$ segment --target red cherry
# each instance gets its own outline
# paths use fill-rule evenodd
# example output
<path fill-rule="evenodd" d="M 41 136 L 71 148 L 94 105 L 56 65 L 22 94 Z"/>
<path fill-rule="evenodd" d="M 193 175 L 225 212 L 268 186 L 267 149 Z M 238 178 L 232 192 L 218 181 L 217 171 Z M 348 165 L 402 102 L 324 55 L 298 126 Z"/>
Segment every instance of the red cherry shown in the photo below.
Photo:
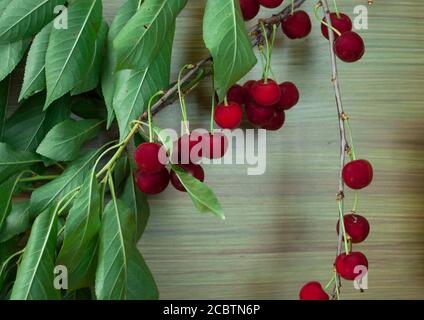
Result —
<path fill-rule="evenodd" d="M 201 135 L 194 132 L 181 136 L 174 145 L 174 149 L 173 162 L 180 163 L 188 163 L 193 162 L 195 163 L 200 161 L 202 157 L 202 149 L 199 150 L 198 154 L 192 154 L 192 149 L 201 142 Z"/>
<path fill-rule="evenodd" d="M 263 6 L 267 8 L 275 8 L 282 4 L 283 0 L 258 0 L 259 3 Z"/>
<path fill-rule="evenodd" d="M 222 128 L 227 129 L 233 129 L 239 126 L 242 120 L 243 115 L 243 111 L 241 107 L 238 103 L 234 102 L 229 102 L 228 105 L 222 104 L 217 105 L 215 109 L 214 115 L 214 119 L 217 124 Z"/>
<path fill-rule="evenodd" d="M 306 283 L 301 289 L 299 295 L 300 300 L 329 300 L 329 296 L 328 295 L 324 290 L 319 282 L 315 281 L 313 281 Z"/>
<path fill-rule="evenodd" d="M 237 84 L 235 85 L 234 85 L 228 90 L 227 95 L 227 100 L 235 102 L 241 105 L 245 103 L 245 96 L 246 96 L 245 92 L 245 88 Z"/>
<path fill-rule="evenodd" d="M 256 81 L 250 88 L 250 94 L 253 100 L 258 104 L 264 107 L 270 107 L 276 104 L 280 99 L 281 95 L 280 90 L 278 84 L 274 80 L 268 79 L 266 82 L 263 80 Z"/>
<path fill-rule="evenodd" d="M 334 44 L 335 53 L 342 61 L 347 62 L 353 62 L 357 61 L 362 58 L 365 52 L 365 45 L 363 40 L 357 33 L 350 31 L 344 33 L 339 37 L 337 39 Z"/>
<path fill-rule="evenodd" d="M 280 101 L 277 105 L 279 109 L 284 110 L 288 110 L 290 109 L 298 103 L 299 99 L 299 92 L 296 86 L 296 85 L 291 82 L 284 82 L 279 85 L 280 90 L 281 92 L 281 96 Z"/>
<path fill-rule="evenodd" d="M 245 94 L 245 100 L 246 104 L 251 98 L 250 92 L 251 88 L 256 81 L 254 80 L 248 80 L 243 86 Z"/>
<path fill-rule="evenodd" d="M 269 122 L 262 126 L 262 128 L 268 130 L 272 131 L 276 131 L 282 128 L 284 124 L 285 120 L 285 112 L 283 111 L 278 110 L 274 110 L 274 114 L 269 121 Z"/>
<path fill-rule="evenodd" d="M 347 186 L 351 188 L 356 190 L 365 188 L 372 182 L 373 178 L 373 169 L 371 164 L 366 160 L 355 160 L 346 164 L 343 169 L 342 176 L 343 174 L 343 179 Z"/>
<path fill-rule="evenodd" d="M 134 156 L 135 161 L 139 170 L 145 172 L 151 173 L 155 173 L 160 171 L 164 168 L 164 164 L 160 163 L 160 154 L 162 146 L 158 143 L 146 142 L 148 143 L 143 143 L 139 145 L 135 151 Z"/>
<path fill-rule="evenodd" d="M 331 13 L 330 14 L 330 18 L 332 26 L 333 27 L 341 33 L 347 32 L 352 30 L 352 23 L 350 17 L 340 12 L 338 17 L 337 13 L 333 12 Z M 328 31 L 328 27 L 326 26 L 327 25 L 321 24 L 321 31 L 324 37 L 328 39 L 329 39 Z M 333 32 L 334 36 L 334 39 L 338 39 L 339 35 Z M 323 18 L 324 22 L 326 21 L 325 17 L 324 19 Z"/>
<path fill-rule="evenodd" d="M 203 152 L 203 156 L 209 159 L 218 159 L 224 156 L 228 148 L 228 140 L 225 135 L 219 132 L 214 132 L 216 133 L 210 133 L 203 136 L 203 138 L 202 143 L 207 142 L 206 147 L 208 144 L 209 148 L 209 149 L 206 148 Z"/>
<path fill-rule="evenodd" d="M 311 21 L 309 16 L 304 10 L 296 11 L 292 14 L 282 20 L 282 29 L 285 34 L 291 39 L 298 39 L 306 37 L 311 31 L 312 27 Z"/>
<path fill-rule="evenodd" d="M 168 171 L 164 166 L 160 171 L 155 173 L 150 173 L 138 171 L 136 175 L 136 182 L 139 189 L 144 193 L 152 195 L 157 194 L 162 192 L 166 189 L 168 185 L 170 180 L 170 176 Z"/>
<path fill-rule="evenodd" d="M 370 228 L 369 223 L 366 218 L 360 215 L 356 214 L 348 214 L 344 216 L 344 224 L 346 233 L 350 236 L 352 243 L 359 243 L 365 240 L 369 234 Z M 339 220 L 336 227 L 337 233 L 339 233 Z"/>
<path fill-rule="evenodd" d="M 248 21 L 254 18 L 258 13 L 260 9 L 260 6 L 257 0 L 239 0 L 240 4 L 240 6 L 244 20 Z"/>
<path fill-rule="evenodd" d="M 354 280 L 359 276 L 358 280 L 364 276 L 365 276 L 365 272 L 361 267 L 368 269 L 368 262 L 366 256 L 360 252 L 350 252 L 347 256 L 345 252 L 341 254 L 336 258 L 335 264 L 336 270 L 339 275 L 343 278 L 347 280 Z"/>
<path fill-rule="evenodd" d="M 202 182 L 204 181 L 204 172 L 203 168 L 199 165 L 195 164 L 181 164 L 183 165 L 178 165 L 189 174 L 197 179 Z M 179 179 L 176 173 L 172 170 L 171 169 L 170 181 L 171 179 L 171 184 L 178 190 L 182 192 L 186 192 L 185 188 Z"/>
<path fill-rule="evenodd" d="M 248 121 L 253 125 L 257 126 L 261 126 L 269 122 L 271 118 L 274 114 L 274 109 L 272 108 L 259 106 L 253 102 L 250 102 L 246 104 L 246 113 Z"/>

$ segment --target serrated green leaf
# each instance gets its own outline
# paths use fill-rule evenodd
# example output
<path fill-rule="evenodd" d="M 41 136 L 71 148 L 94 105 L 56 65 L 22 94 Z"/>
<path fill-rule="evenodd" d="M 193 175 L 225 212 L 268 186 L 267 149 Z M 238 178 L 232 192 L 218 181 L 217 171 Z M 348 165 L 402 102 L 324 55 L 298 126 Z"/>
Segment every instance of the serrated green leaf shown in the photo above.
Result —
<path fill-rule="evenodd" d="M 41 32 L 36 35 L 29 50 L 25 68 L 24 79 L 19 98 L 19 101 L 26 99 L 35 94 L 42 91 L 46 88 L 45 71 L 45 59 L 50 36 L 52 27 L 52 23 L 50 23 L 41 30 Z"/>
<path fill-rule="evenodd" d="M 47 111 L 43 112 L 43 108 L 45 99 L 45 94 L 39 94 L 25 101 L 13 115 L 7 121 L 5 130 L 4 141 L 17 150 L 28 151 L 35 151 L 48 131 L 56 124 L 70 117 L 70 110 L 66 107 L 69 102 L 69 97 L 64 97 L 54 102 L 54 104 Z"/>
<path fill-rule="evenodd" d="M 46 66 L 47 98 L 46 100 L 45 109 L 54 101 L 73 89 L 84 77 L 90 66 L 95 49 L 96 36 L 102 20 L 102 4 L 101 0 L 87 0 L 85 1 L 75 1 L 71 3 L 67 11 L 68 17 L 68 29 L 59 29 L 53 28 L 51 34 L 46 56 L 46 61 L 50 61 Z"/>
<path fill-rule="evenodd" d="M 172 169 L 177 175 L 182 184 L 185 188 L 192 199 L 195 206 L 202 212 L 206 209 L 214 214 L 220 218 L 224 220 L 225 218 L 224 211 L 221 206 L 218 200 L 212 190 L 203 183 L 192 176 L 176 165 L 172 165 Z"/>
<path fill-rule="evenodd" d="M 56 16 L 54 10 L 56 6 L 65 4 L 65 0 L 13 0 L 5 9 L 3 13 L 0 17 L 0 43 L 3 44 L 17 41 L 31 37 L 37 33 Z"/>
<path fill-rule="evenodd" d="M 130 71 L 120 72 L 116 84 L 116 92 L 113 104 L 115 113 L 119 127 L 121 140 L 125 138 L 130 129 L 131 122 L 139 117 L 144 111 L 150 99 L 155 93 L 164 88 L 169 84 L 172 47 L 174 37 L 175 25 L 170 31 L 166 38 L 161 51 L 154 62 L 147 68 L 143 71 Z"/>
<path fill-rule="evenodd" d="M 2 62 L 0 65 L 0 81 L 4 80 L 15 68 L 21 60 L 30 44 L 30 39 L 22 40 L 16 42 L 5 44 L 0 45 L 0 61 Z"/>
<path fill-rule="evenodd" d="M 119 33 L 114 40 L 114 46 L 116 50 L 117 58 L 117 66 L 116 70 L 130 69 L 139 70 L 143 70 L 148 67 L 153 62 L 160 51 L 167 36 L 175 26 L 175 20 L 177 16 L 186 5 L 187 0 L 176 0 L 172 1 L 164 0 L 145 0 L 142 6 Z"/>
<path fill-rule="evenodd" d="M 89 140 L 95 137 L 100 131 L 104 123 L 104 120 L 88 119 L 77 121 L 69 119 L 54 126 L 47 134 L 37 149 L 37 153 L 44 156 L 57 161 L 71 161 L 78 157 L 82 145 Z"/>
<path fill-rule="evenodd" d="M 32 193 L 31 200 L 31 213 L 36 215 L 43 211 L 47 208 L 52 205 L 62 197 L 71 191 L 74 190 L 82 185 L 85 179 L 91 172 L 94 164 L 102 149 L 98 150 L 94 150 L 89 152 L 82 157 L 70 164 L 61 176 L 37 189 Z"/>
<path fill-rule="evenodd" d="M 16 187 L 18 183 L 21 176 L 21 174 L 17 175 L 14 175 L 0 185 L 0 230 L 3 226 L 3 224 L 5 220 L 9 214 L 11 210 L 12 204 L 12 198 Z"/>
<path fill-rule="evenodd" d="M 113 107 L 113 99 L 115 91 L 115 87 L 116 75 L 115 71 L 116 63 L 116 53 L 113 46 L 113 42 L 116 36 L 130 19 L 139 9 L 144 0 L 127 0 L 118 11 L 113 20 L 108 34 L 106 54 L 104 61 L 101 79 L 103 97 L 107 106 L 108 114 L 107 128 L 109 128 L 115 117 Z"/>
<path fill-rule="evenodd" d="M 103 21 L 99 29 L 96 40 L 95 45 L 95 50 L 91 64 L 82 82 L 77 85 L 71 92 L 72 95 L 76 95 L 96 89 L 98 85 L 99 81 L 103 57 L 104 56 L 106 39 L 108 32 L 108 27 L 107 22 Z"/>
<path fill-rule="evenodd" d="M 32 228 L 30 236 L 23 255 L 22 260 L 17 273 L 16 280 L 13 287 L 11 297 L 12 300 L 48 300 L 60 298 L 60 290 L 55 289 L 53 285 L 54 281 L 54 268 L 57 233 L 57 210 L 53 207 L 46 210 L 37 217 Z"/>
<path fill-rule="evenodd" d="M 57 259 L 57 264 L 66 266 L 68 270 L 68 285 L 70 290 L 74 290 L 80 288 L 89 286 L 92 284 L 90 280 L 94 279 L 92 271 L 96 270 L 94 264 L 97 260 L 90 257 L 96 256 L 97 242 L 97 237 L 100 227 L 100 212 L 101 204 L 100 189 L 96 179 L 89 176 L 82 187 L 74 201 L 74 204 L 70 211 L 65 225 L 64 238 L 64 242 Z M 86 260 L 91 259 L 91 263 L 87 263 Z"/>
<path fill-rule="evenodd" d="M 229 88 L 251 70 L 257 61 L 252 49 L 250 40 L 246 31 L 238 0 L 207 0 L 203 22 L 203 33 L 204 41 L 213 58 L 214 64 L 214 76 L 215 88 L 221 101 L 223 100 Z"/>
<path fill-rule="evenodd" d="M 42 162 L 41 158 L 38 156 L 29 152 L 22 151 L 18 151 L 14 149 L 8 145 L 4 143 L 0 143 L 0 183 L 9 177 L 16 173 L 23 171 L 31 166 Z"/>
<path fill-rule="evenodd" d="M 9 86 L 9 78 L 7 78 L 2 81 L 0 81 L 0 142 L 4 142 L 3 138 L 4 136 L 4 131 L 6 120 L 8 102 Z"/>
<path fill-rule="evenodd" d="M 20 234 L 24 232 L 29 228 L 30 224 L 30 219 L 29 200 L 24 200 L 26 201 L 16 202 L 12 204 L 12 208 L 10 213 L 5 220 L 3 225 L 0 229 L 0 242 L 4 242 L 10 240 L 15 236 Z"/>

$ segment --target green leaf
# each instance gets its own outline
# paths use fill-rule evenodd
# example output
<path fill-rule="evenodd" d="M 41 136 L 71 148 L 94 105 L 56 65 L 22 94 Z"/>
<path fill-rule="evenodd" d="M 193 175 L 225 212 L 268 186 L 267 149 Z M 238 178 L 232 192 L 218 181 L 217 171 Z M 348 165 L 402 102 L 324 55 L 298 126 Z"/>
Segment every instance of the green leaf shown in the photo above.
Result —
<path fill-rule="evenodd" d="M 143 71 L 130 71 L 120 72 L 116 85 L 116 93 L 113 104 L 120 132 L 121 141 L 129 132 L 131 122 L 139 117 L 144 111 L 150 99 L 155 93 L 164 88 L 169 84 L 172 47 L 174 37 L 175 25 L 170 31 L 166 38 L 161 51 L 154 62 L 147 68 Z"/>
<path fill-rule="evenodd" d="M 11 177 L 0 185 L 0 229 L 1 229 L 5 220 L 9 214 L 11 210 L 12 204 L 12 198 L 17 185 L 21 176 L 21 174 L 17 175 L 15 175 Z"/>
<path fill-rule="evenodd" d="M 30 39 L 22 40 L 16 42 L 5 44 L 0 45 L 0 61 L 2 62 L 0 65 L 0 81 L 4 80 L 15 68 L 21 60 L 30 44 Z"/>
<path fill-rule="evenodd" d="M 43 140 L 37 149 L 37 153 L 44 156 L 57 161 L 71 161 L 78 157 L 82 145 L 87 141 L 95 137 L 100 131 L 104 122 L 103 120 L 89 119 L 77 121 L 68 119 L 53 127 Z"/>
<path fill-rule="evenodd" d="M 14 174 L 22 171 L 37 163 L 41 163 L 42 161 L 39 156 L 36 155 L 29 152 L 21 151 L 17 151 L 12 148 L 8 145 L 4 143 L 0 143 L 0 183 L 6 179 Z"/>
<path fill-rule="evenodd" d="M 102 19 L 102 4 L 101 0 L 87 0 L 85 1 L 75 1 L 71 3 L 68 9 L 68 29 L 59 29 L 53 28 L 51 34 L 46 56 L 46 61 L 50 61 L 46 65 L 47 99 L 46 98 L 45 110 L 54 101 L 73 89 L 84 77 L 91 64 L 95 51 L 95 43 L 97 35 Z"/>
<path fill-rule="evenodd" d="M 97 34 L 97 38 L 95 44 L 95 52 L 90 66 L 84 78 L 71 92 L 72 95 L 76 95 L 96 89 L 98 85 L 99 81 L 102 63 L 103 55 L 104 57 L 106 39 L 108 32 L 108 25 L 104 20 Z"/>
<path fill-rule="evenodd" d="M 96 256 L 97 242 L 97 236 L 100 229 L 100 212 L 101 204 L 100 189 L 96 179 L 89 176 L 82 187 L 74 201 L 74 204 L 69 213 L 65 226 L 65 231 L 64 241 L 57 260 L 57 265 L 65 265 L 68 269 L 68 284 L 70 290 L 91 286 L 91 279 L 96 267 L 92 265 L 97 261 L 91 257 Z M 91 260 L 91 263 L 86 263 L 87 258 Z"/>
<path fill-rule="evenodd" d="M 129 69 L 142 70 L 148 67 L 155 59 L 162 47 L 168 35 L 173 29 L 175 24 L 175 19 L 180 12 L 185 6 L 188 0 L 175 0 L 171 1 L 165 0 L 145 0 L 140 9 L 128 22 L 116 37 L 114 41 L 117 57 L 117 70 Z"/>
<path fill-rule="evenodd" d="M 130 209 L 121 200 L 113 198 L 108 204 L 104 210 L 100 235 L 99 260 L 97 268 L 95 289 L 97 298 L 101 300 L 130 299 L 142 299 L 155 298 L 157 295 L 157 289 L 152 276 L 147 266 L 142 259 L 133 241 L 135 229 L 133 218 L 134 216 Z"/>
<path fill-rule="evenodd" d="M 0 43 L 4 44 L 9 42 L 13 42 L 31 37 L 37 33 L 56 16 L 54 10 L 56 6 L 65 4 L 65 0 L 13 0 L 5 9 L 4 13 L 0 17 Z"/>
<path fill-rule="evenodd" d="M 53 207 L 46 210 L 37 217 L 32 228 L 30 236 L 17 273 L 16 280 L 13 287 L 11 297 L 12 300 L 48 300 L 60 298 L 60 291 L 55 289 L 53 285 L 54 281 L 55 254 L 57 235 L 57 210 Z"/>
<path fill-rule="evenodd" d="M 48 131 L 56 124 L 70 117 L 70 110 L 66 107 L 69 102 L 69 97 L 64 97 L 56 101 L 47 111 L 43 112 L 45 94 L 39 94 L 25 101 L 20 107 L 7 121 L 6 126 L 4 141 L 17 150 L 28 151 L 35 151 Z"/>
<path fill-rule="evenodd" d="M 3 226 L 0 229 L 0 242 L 4 242 L 10 240 L 15 236 L 20 234 L 26 231 L 30 226 L 30 211 L 29 200 L 18 202 L 13 203 L 11 211 L 4 222 Z"/>
<path fill-rule="evenodd" d="M 136 230 L 134 240 L 136 242 L 140 239 L 146 227 L 149 218 L 150 212 L 149 203 L 148 205 L 147 196 L 138 189 L 135 183 L 134 172 L 131 167 L 131 171 L 126 181 L 124 188 L 120 197 L 125 204 L 129 207 L 134 215 L 135 227 Z"/>
<path fill-rule="evenodd" d="M 177 175 L 182 184 L 185 188 L 193 201 L 194 205 L 202 212 L 206 209 L 210 211 L 220 218 L 225 220 L 224 212 L 218 200 L 212 190 L 203 183 L 187 173 L 182 169 L 176 165 L 172 165 L 172 169 Z"/>
<path fill-rule="evenodd" d="M 45 71 L 45 59 L 50 36 L 52 28 L 52 22 L 42 29 L 42 31 L 36 35 L 30 48 L 26 62 L 23 85 L 22 86 L 19 98 L 19 101 L 26 99 L 35 94 L 42 91 L 46 88 Z"/>
<path fill-rule="evenodd" d="M 128 21 L 139 9 L 144 0 L 128 0 L 118 11 L 113 20 L 108 34 L 106 54 L 103 65 L 103 70 L 101 78 L 102 90 L 103 95 L 108 111 L 108 115 L 107 128 L 109 128 L 115 117 L 113 109 L 113 99 L 115 91 L 115 87 L 116 75 L 115 71 L 116 63 L 116 53 L 113 46 L 113 42 L 118 33 L 119 33 Z"/>
<path fill-rule="evenodd" d="M 225 96 L 229 87 L 235 83 L 251 70 L 257 61 L 252 49 L 250 40 L 245 28 L 245 23 L 242 17 L 238 0 L 207 0 L 203 22 L 203 35 L 205 43 L 213 58 L 214 64 L 214 76 L 215 88 L 221 101 Z"/>
<path fill-rule="evenodd" d="M 3 142 L 4 130 L 5 125 L 6 121 L 8 101 L 9 87 L 9 78 L 7 78 L 2 81 L 0 81 L 0 142 Z"/>
<path fill-rule="evenodd" d="M 21 253 L 18 248 L 17 241 L 16 239 L 12 239 L 5 242 L 0 245 L 0 300 L 4 300 L 9 299 L 10 295 L 10 290 L 15 280 L 16 274 L 16 262 L 19 257 Z"/>
<path fill-rule="evenodd" d="M 69 192 L 78 188 L 82 185 L 85 179 L 91 172 L 94 164 L 102 149 L 90 151 L 82 157 L 70 164 L 61 176 L 37 189 L 32 193 L 31 200 L 31 213 L 35 215 L 40 213 L 60 199 Z"/>

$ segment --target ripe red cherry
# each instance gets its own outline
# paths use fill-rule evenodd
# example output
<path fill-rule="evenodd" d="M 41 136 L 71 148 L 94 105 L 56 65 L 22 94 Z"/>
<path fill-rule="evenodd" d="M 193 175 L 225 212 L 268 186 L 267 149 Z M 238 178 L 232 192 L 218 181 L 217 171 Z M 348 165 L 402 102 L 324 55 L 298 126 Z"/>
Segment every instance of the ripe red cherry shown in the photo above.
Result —
<path fill-rule="evenodd" d="M 203 156 L 206 158 L 211 159 L 218 159 L 224 156 L 228 148 L 228 140 L 225 135 L 219 132 L 213 132 L 215 133 L 210 133 L 203 136 L 203 138 L 202 143 L 206 143 L 205 146 L 209 146 L 209 148 L 205 147 L 206 148 L 203 152 Z"/>
<path fill-rule="evenodd" d="M 248 21 L 254 18 L 258 13 L 260 9 L 260 6 L 257 0 L 239 0 L 242 13 L 243 17 L 245 21 Z"/>
<path fill-rule="evenodd" d="M 168 171 L 164 166 L 160 171 L 155 173 L 150 173 L 138 171 L 136 175 L 136 182 L 139 189 L 144 193 L 151 195 L 157 194 L 162 192 L 166 189 L 168 185 L 170 180 L 170 176 Z"/>
<path fill-rule="evenodd" d="M 312 281 L 307 283 L 300 289 L 299 296 L 300 300 L 329 300 L 329 296 L 328 295 L 324 290 L 319 282 L 315 281 Z"/>
<path fill-rule="evenodd" d="M 366 256 L 360 252 L 350 252 L 347 256 L 345 252 L 341 254 L 336 258 L 335 264 L 336 270 L 339 275 L 343 278 L 347 280 L 355 280 L 355 278 L 359 277 L 358 280 L 367 274 L 362 269 L 364 266 L 368 270 L 368 262 Z"/>
<path fill-rule="evenodd" d="M 347 185 L 349 187 L 356 190 L 364 188 L 368 186 L 372 182 L 373 178 L 373 169 L 371 164 L 366 160 L 355 160 L 348 163 L 344 166 L 342 173 L 344 181 Z"/>
<path fill-rule="evenodd" d="M 340 12 L 338 17 L 336 12 L 331 12 L 330 15 L 331 25 L 342 34 L 344 33 L 352 30 L 352 23 L 350 17 Z M 326 25 L 322 24 L 321 25 L 321 31 L 324 37 L 328 39 L 329 39 L 328 31 L 328 27 Z M 334 39 L 338 39 L 339 35 L 333 32 L 334 36 Z M 324 22 L 326 21 L 325 17 L 324 19 L 323 18 Z"/>
<path fill-rule="evenodd" d="M 264 125 L 261 127 L 264 129 L 272 131 L 276 131 L 282 128 L 284 124 L 285 120 L 285 112 L 283 111 L 278 110 L 274 110 L 274 114 L 268 122 Z"/>
<path fill-rule="evenodd" d="M 250 94 L 253 100 L 258 104 L 264 107 L 270 107 L 276 104 L 279 100 L 281 96 L 280 90 L 278 84 L 274 80 L 268 79 L 267 81 L 263 80 L 256 81 L 250 88 Z"/>
<path fill-rule="evenodd" d="M 284 110 L 288 110 L 290 109 L 298 103 L 299 99 L 299 92 L 296 86 L 296 85 L 291 82 L 284 82 L 279 85 L 280 90 L 281 94 L 280 102 L 277 105 L 279 109 Z"/>
<path fill-rule="evenodd" d="M 269 8 L 275 8 L 282 4 L 283 0 L 258 0 L 259 3 L 263 6 Z"/>
<path fill-rule="evenodd" d="M 228 105 L 222 104 L 217 105 L 215 109 L 214 115 L 214 119 L 217 124 L 222 128 L 227 129 L 233 129 L 239 126 L 242 120 L 243 115 L 243 111 L 241 107 L 238 103 L 234 102 L 229 102 Z"/>
<path fill-rule="evenodd" d="M 359 243 L 365 240 L 369 234 L 370 228 L 369 223 L 366 218 L 360 215 L 356 214 L 348 214 L 344 216 L 344 224 L 346 233 L 350 236 L 352 243 Z M 337 233 L 339 233 L 339 220 L 336 227 Z"/>
<path fill-rule="evenodd" d="M 291 39 L 298 39 L 306 37 L 311 31 L 312 27 L 311 21 L 309 16 L 304 10 L 296 11 L 292 14 L 282 20 L 282 29 L 285 34 Z"/>
<path fill-rule="evenodd" d="M 335 53 L 342 61 L 347 62 L 353 62 L 357 61 L 363 57 L 365 50 L 365 45 L 363 40 L 357 33 L 350 31 L 344 33 L 339 37 L 337 39 L 334 44 Z"/>
<path fill-rule="evenodd" d="M 227 100 L 235 102 L 241 105 L 245 103 L 245 88 L 237 84 L 235 85 L 234 85 L 228 90 L 227 95 Z"/>
<path fill-rule="evenodd" d="M 261 126 L 269 122 L 271 118 L 274 114 L 274 110 L 273 108 L 265 107 L 260 106 L 251 101 L 246 104 L 246 113 L 248 121 L 253 125 L 257 126 Z"/>
<path fill-rule="evenodd" d="M 151 173 L 155 173 L 160 171 L 164 168 L 164 164 L 161 163 L 160 158 L 160 154 L 162 146 L 158 143 L 146 142 L 148 143 L 143 143 L 138 146 L 134 154 L 134 158 L 138 168 L 141 171 Z"/>
<path fill-rule="evenodd" d="M 178 165 L 189 174 L 197 179 L 202 182 L 204 181 L 204 172 L 203 168 L 199 165 L 195 164 L 181 164 L 183 165 Z M 171 184 L 178 190 L 182 192 L 186 192 L 185 188 L 179 179 L 176 173 L 172 170 L 171 169 L 170 181 L 171 179 Z"/>
<path fill-rule="evenodd" d="M 173 162 L 182 163 L 188 163 L 193 162 L 195 163 L 201 160 L 202 156 L 202 152 L 201 148 L 197 154 L 192 154 L 193 148 L 200 143 L 202 136 L 194 132 L 191 133 L 181 136 L 174 145 L 175 147 L 173 151 L 174 153 L 173 158 Z M 177 160 L 176 157 L 174 157 L 177 156 Z"/>

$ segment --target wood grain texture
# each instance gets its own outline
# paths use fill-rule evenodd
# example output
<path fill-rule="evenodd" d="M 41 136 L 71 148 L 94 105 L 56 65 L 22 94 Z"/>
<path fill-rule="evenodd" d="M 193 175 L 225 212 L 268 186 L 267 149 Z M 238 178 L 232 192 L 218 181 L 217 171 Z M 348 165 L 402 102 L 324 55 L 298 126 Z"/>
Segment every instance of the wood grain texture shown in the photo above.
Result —
<path fill-rule="evenodd" d="M 273 69 L 279 81 L 288 80 L 298 83 L 301 93 L 300 103 L 288 113 L 285 129 L 267 136 L 267 173 L 261 176 L 247 176 L 245 166 L 207 166 L 206 181 L 217 193 L 226 211 L 227 219 L 224 223 L 212 216 L 197 214 L 188 197 L 170 188 L 164 194 L 150 198 L 152 209 L 151 219 L 139 247 L 153 271 L 163 299 L 297 299 L 298 290 L 305 281 L 314 280 L 325 282 L 330 278 L 337 238 L 335 231 L 337 216 L 338 132 L 336 111 L 330 77 L 328 45 L 320 33 L 318 22 L 314 21 L 313 33 L 306 40 L 290 41 L 279 33 L 273 61 Z M 375 180 L 371 187 L 361 192 L 359 211 L 371 222 L 371 233 L 366 242 L 354 247 L 366 254 L 370 262 L 369 291 L 358 293 L 348 281 L 343 283 L 342 291 L 344 299 L 424 299 L 424 222 L 423 218 L 424 198 L 424 107 L 424 2 L 420 0 L 376 0 L 369 10 L 369 29 L 360 31 L 366 42 L 367 50 L 363 60 L 353 64 L 339 63 L 339 71 L 345 108 L 350 116 L 358 155 L 370 160 L 375 168 Z M 204 1 L 190 1 L 178 20 L 173 61 L 173 80 L 180 68 L 187 63 L 198 61 L 207 54 L 201 36 Z M 206 81 L 190 98 L 188 107 L 192 128 L 208 127 L 210 82 Z M 156 121 L 159 126 L 178 128 L 179 109 L 175 105 L 160 113 Z M 354 5 L 366 4 L 365 0 L 338 1 L 340 9 L 352 16 Z M 105 13 L 109 21 L 123 1 L 104 0 Z M 260 77 L 260 64 L 248 77 Z M 15 76 L 14 93 L 20 90 L 19 77 Z M 304 9 L 310 13 L 315 2 L 308 1 Z M 268 16 L 271 11 L 262 9 L 261 16 Z M 347 204 L 353 194 L 347 193 Z"/>

